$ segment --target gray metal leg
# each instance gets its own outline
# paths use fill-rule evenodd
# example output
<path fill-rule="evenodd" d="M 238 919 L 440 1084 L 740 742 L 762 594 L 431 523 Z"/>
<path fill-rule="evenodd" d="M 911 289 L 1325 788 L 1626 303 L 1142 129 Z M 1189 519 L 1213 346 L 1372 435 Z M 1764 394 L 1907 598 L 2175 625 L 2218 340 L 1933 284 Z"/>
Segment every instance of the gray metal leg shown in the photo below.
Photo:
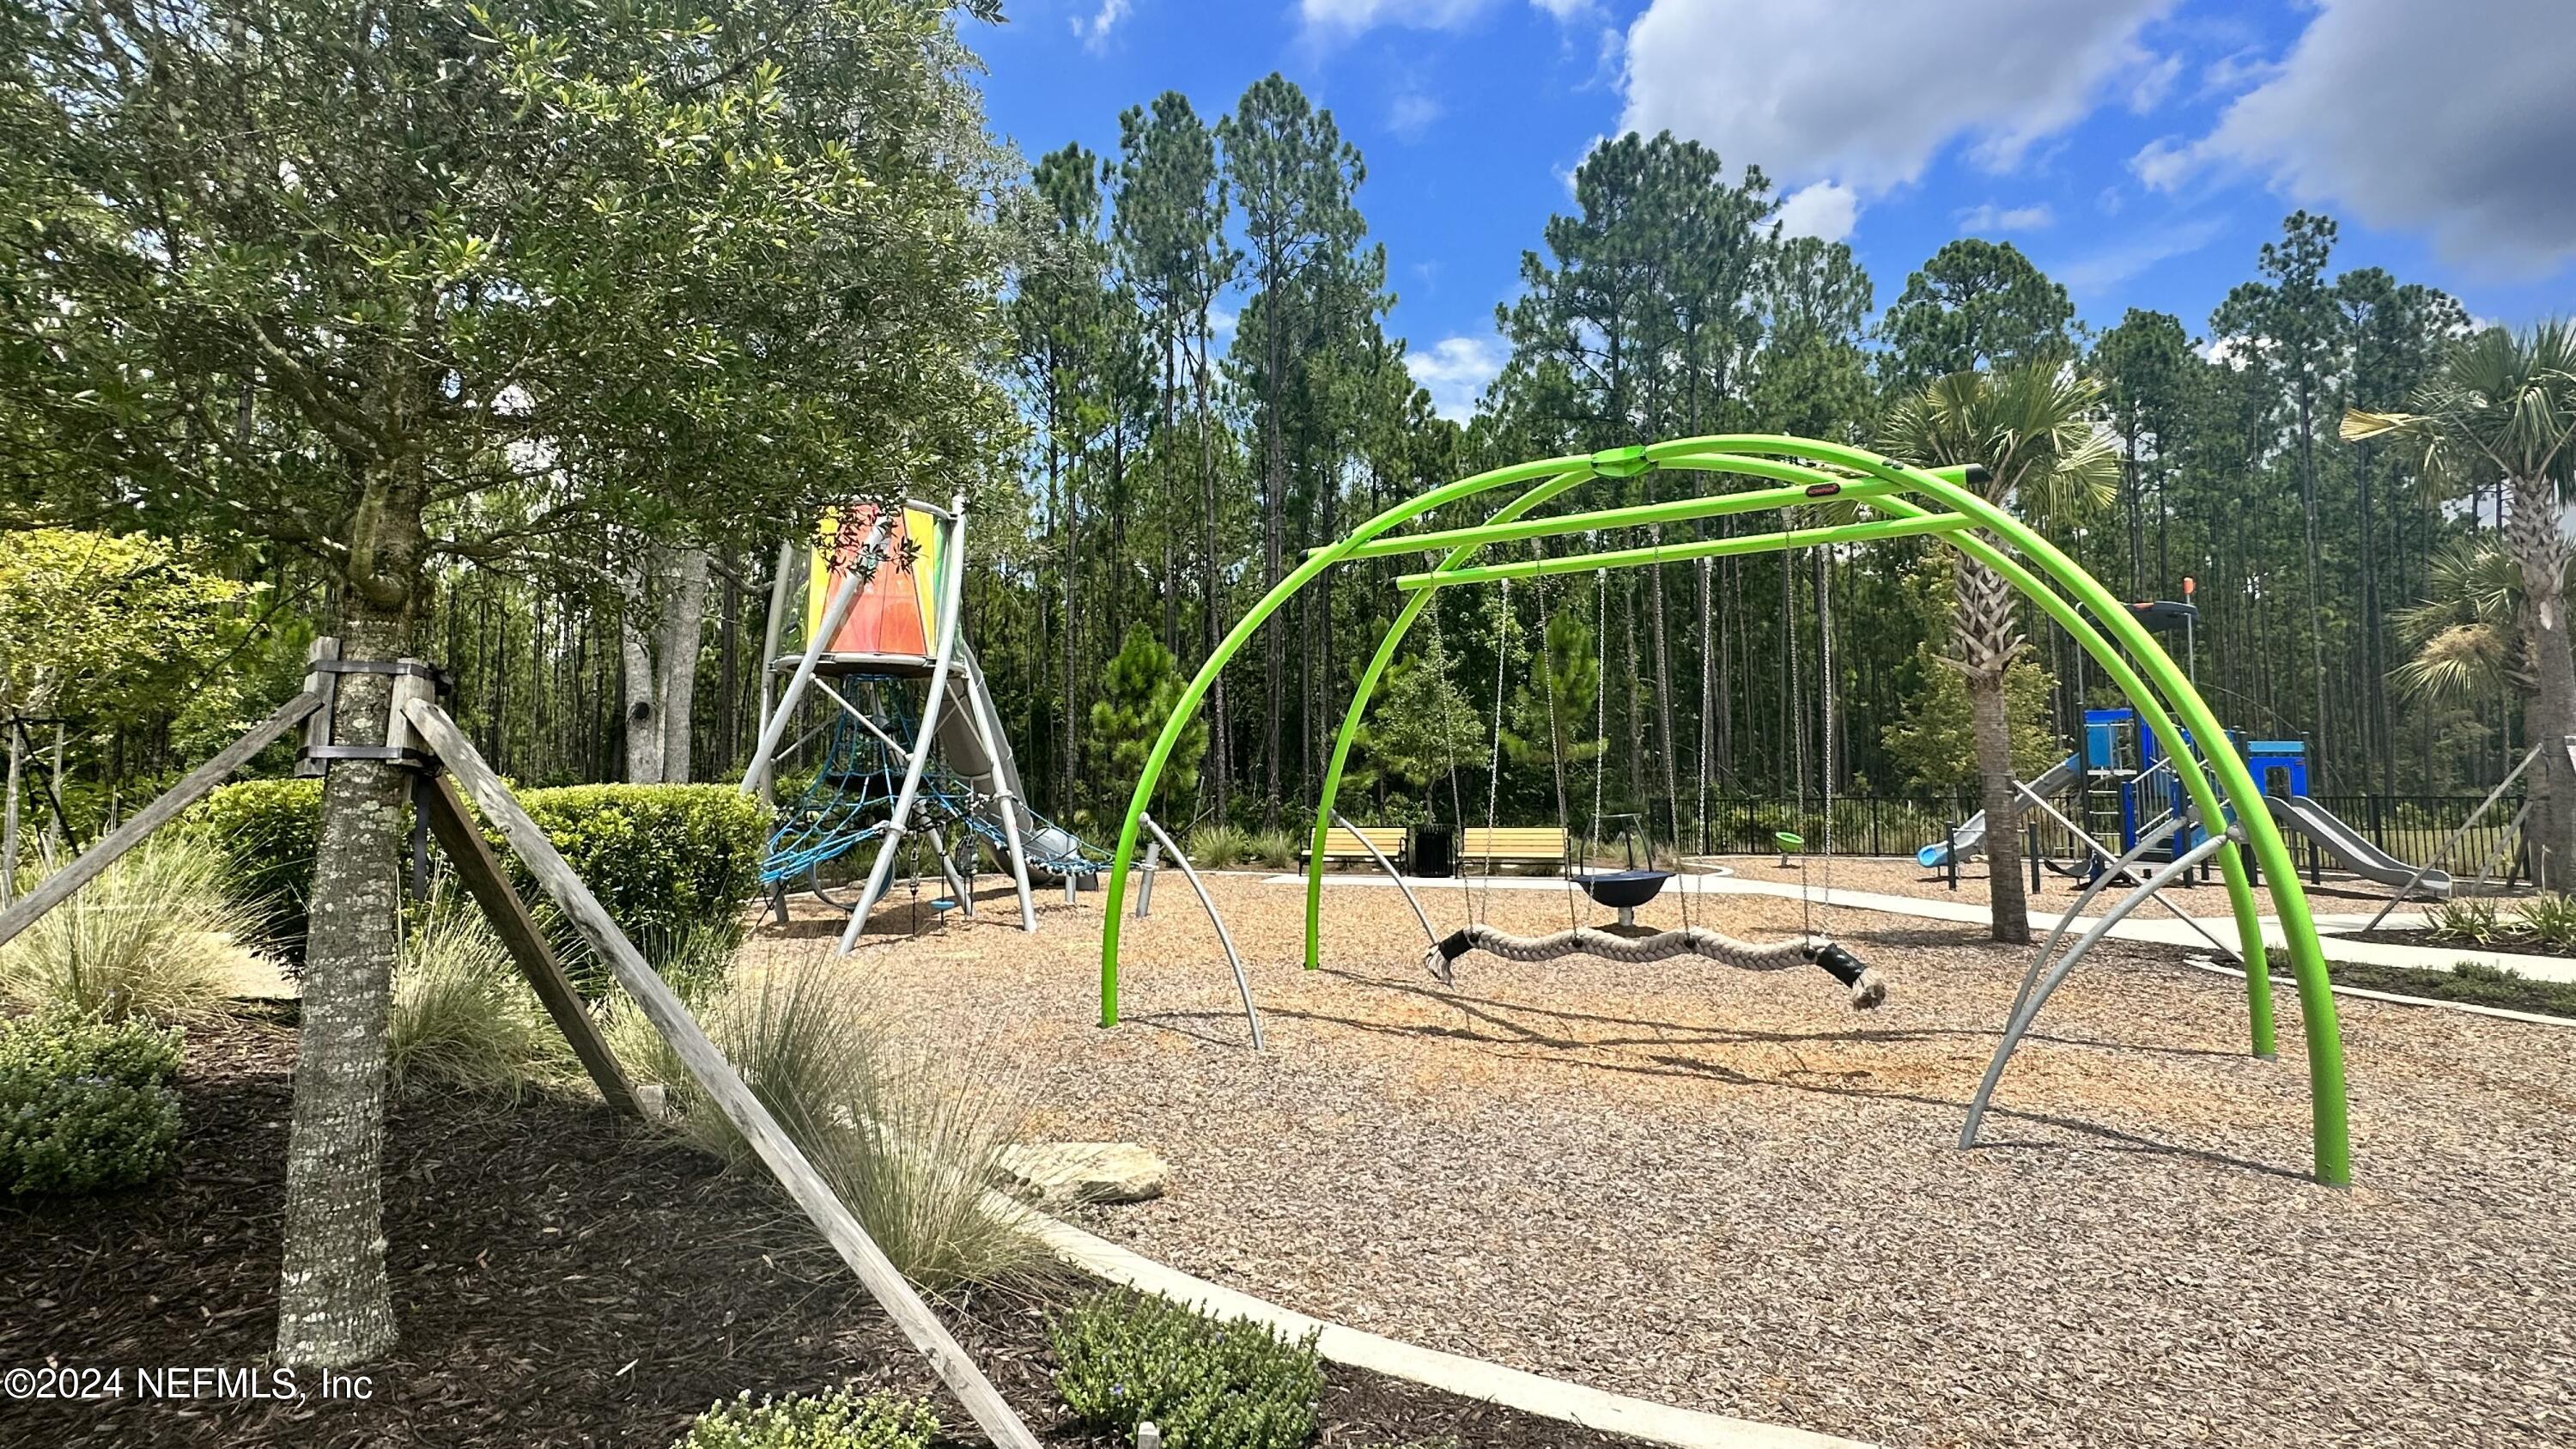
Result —
<path fill-rule="evenodd" d="M 1391 863 L 1360 830 L 1336 810 L 1331 812 L 1332 821 L 1346 830 L 1350 830 L 1363 849 L 1395 883 L 1416 916 L 1429 941 L 1436 944 L 1440 939 L 1421 904 L 1402 876 Z"/>
<path fill-rule="evenodd" d="M 1148 843 L 1146 854 L 1142 864 L 1137 896 L 1137 903 L 1133 914 L 1136 919 L 1149 918 L 1153 886 L 1160 867 L 1161 845 L 1157 839 Z"/>
<path fill-rule="evenodd" d="M 1207 911 L 1230 964 L 1249 1024 L 1253 1048 L 1261 1051 L 1265 1045 L 1262 1029 L 1242 961 L 1212 898 L 1187 858 L 1159 824 L 1148 813 L 1141 821 L 1156 841 L 1177 865 Z"/>
<path fill-rule="evenodd" d="M 1973 1147 L 1983 1116 L 2008 1060 L 2049 998 L 2088 951 L 2120 921 L 2174 879 L 2216 853 L 2232 836 L 2216 833 L 2163 868 L 2151 874 L 2086 931 L 2040 983 L 2035 993 L 2019 1006 L 1995 1052 L 1969 1108 L 1960 1139 L 1962 1149 Z"/>
<path fill-rule="evenodd" d="M 2142 860 L 2144 856 L 2185 825 L 2192 817 L 2186 812 L 2144 837 L 2126 853 L 2111 860 L 2081 892 L 2073 904 L 2063 915 L 2041 950 L 2034 955 L 2026 970 L 2007 1015 L 2008 1023 L 2019 1015 L 2037 979 L 2052 958 L 2069 928 L 2106 886 L 2123 877 Z"/>

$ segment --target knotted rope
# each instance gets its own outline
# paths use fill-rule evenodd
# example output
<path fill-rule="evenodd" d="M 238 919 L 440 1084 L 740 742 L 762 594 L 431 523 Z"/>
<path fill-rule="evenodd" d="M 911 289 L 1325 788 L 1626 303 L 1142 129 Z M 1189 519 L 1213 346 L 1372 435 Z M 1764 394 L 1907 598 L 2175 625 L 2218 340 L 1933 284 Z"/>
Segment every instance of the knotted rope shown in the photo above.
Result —
<path fill-rule="evenodd" d="M 1540 962 L 1572 955 L 1590 955 L 1627 964 L 1648 964 L 1686 955 L 1706 957 L 1743 971 L 1777 971 L 1812 962 L 1849 988 L 1851 1008 L 1862 1011 L 1880 1005 L 1887 995 L 1884 979 L 1845 949 L 1829 941 L 1789 941 L 1765 944 L 1746 943 L 1703 927 L 1688 927 L 1635 938 L 1584 926 L 1539 937 L 1517 937 L 1488 924 L 1473 924 L 1432 945 L 1424 957 L 1425 968 L 1444 985 L 1454 981 L 1454 961 L 1477 949 L 1517 962 Z"/>

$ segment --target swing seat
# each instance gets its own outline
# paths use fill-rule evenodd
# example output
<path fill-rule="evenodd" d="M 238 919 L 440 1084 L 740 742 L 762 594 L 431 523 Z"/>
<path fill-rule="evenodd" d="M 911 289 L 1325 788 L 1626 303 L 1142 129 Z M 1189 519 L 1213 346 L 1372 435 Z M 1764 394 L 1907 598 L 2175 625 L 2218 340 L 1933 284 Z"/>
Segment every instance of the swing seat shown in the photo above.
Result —
<path fill-rule="evenodd" d="M 1645 869 L 1629 869 L 1620 871 L 1577 873 L 1575 882 L 1596 904 L 1613 909 L 1633 909 L 1653 901 L 1676 872 Z"/>

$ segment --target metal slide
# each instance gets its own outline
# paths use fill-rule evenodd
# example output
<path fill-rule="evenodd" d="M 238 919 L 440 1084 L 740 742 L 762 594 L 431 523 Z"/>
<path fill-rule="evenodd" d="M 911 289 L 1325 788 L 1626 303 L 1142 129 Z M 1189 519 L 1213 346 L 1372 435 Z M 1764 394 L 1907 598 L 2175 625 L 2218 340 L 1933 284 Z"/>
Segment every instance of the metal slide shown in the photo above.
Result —
<path fill-rule="evenodd" d="M 960 639 L 948 683 L 949 703 L 938 712 L 938 743 L 947 768 L 983 796 L 1016 813 L 1018 829 L 1032 873 L 1063 875 L 1067 866 L 1080 861 L 1076 874 L 1092 874 L 1100 856 L 1070 831 L 1038 815 L 1025 803 L 1014 755 L 1006 736 L 987 741 L 978 721 L 1000 718 L 972 647 Z"/>
<path fill-rule="evenodd" d="M 2276 821 L 2286 830 L 2313 841 L 2345 868 L 2368 879 L 2391 885 L 2403 885 L 2417 877 L 2417 869 L 2387 853 L 2309 796 L 2265 796 L 2266 802 Z M 2416 883 L 2416 890 L 2438 899 L 2449 899 L 2453 889 L 2453 879 L 2443 871 L 2426 871 Z"/>
<path fill-rule="evenodd" d="M 1986 815 L 1981 810 L 1965 822 L 1949 841 L 1927 844 L 1915 855 L 1919 865 L 1927 869 L 1945 866 L 1952 850 L 1957 850 L 1962 863 L 1981 854 L 1986 833 Z M 2027 785 L 2030 792 L 2043 798 L 2053 797 L 2068 788 L 2077 777 L 2077 758 L 2072 755 Z"/>

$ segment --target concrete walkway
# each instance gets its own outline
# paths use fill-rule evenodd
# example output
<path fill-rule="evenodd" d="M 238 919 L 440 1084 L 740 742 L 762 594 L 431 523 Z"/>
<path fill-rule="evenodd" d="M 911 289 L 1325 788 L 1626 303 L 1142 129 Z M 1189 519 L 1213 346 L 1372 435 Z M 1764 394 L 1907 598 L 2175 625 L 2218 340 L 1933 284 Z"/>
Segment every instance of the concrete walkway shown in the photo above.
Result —
<path fill-rule="evenodd" d="M 2330 961 L 2446 972 L 2460 961 L 2474 961 L 2510 969 L 2532 980 L 2576 983 L 2576 959 L 2511 953 L 2469 946 L 2425 947 L 2347 940 L 2333 933 L 2363 929 L 2373 912 L 2320 912 L 2315 915 L 2324 953 Z M 1984 903 L 1819 887 L 1813 895 L 1820 909 L 1854 909 L 1957 924 L 1984 925 L 1991 917 Z M 2192 917 L 2201 931 L 2149 905 L 2112 928 L 2112 939 L 2208 949 L 2211 937 L 2233 951 L 2237 934 L 2232 916 Z M 1467 893 L 1500 890 L 1569 891 L 1569 883 L 1555 877 L 1499 877 L 1475 880 L 1463 891 L 1457 879 L 1407 881 L 1439 924 L 1441 901 L 1459 902 Z M 1795 900 L 1802 897 L 1797 885 L 1730 876 L 1692 875 L 1676 877 L 1669 887 L 1691 896 L 1756 895 Z M 1327 885 L 1388 887 L 1393 883 L 1383 873 L 1327 875 Z M 2277 948 L 2287 944 L 2276 917 L 2259 917 L 2268 945 Z M 2421 927 L 2425 919 L 2418 913 L 2396 912 L 2383 925 L 2399 929 Z M 2064 917 L 2035 911 L 2030 919 L 2035 932 L 2053 931 Z M 1303 886 L 1303 875 L 1272 875 L 1265 883 Z"/>

